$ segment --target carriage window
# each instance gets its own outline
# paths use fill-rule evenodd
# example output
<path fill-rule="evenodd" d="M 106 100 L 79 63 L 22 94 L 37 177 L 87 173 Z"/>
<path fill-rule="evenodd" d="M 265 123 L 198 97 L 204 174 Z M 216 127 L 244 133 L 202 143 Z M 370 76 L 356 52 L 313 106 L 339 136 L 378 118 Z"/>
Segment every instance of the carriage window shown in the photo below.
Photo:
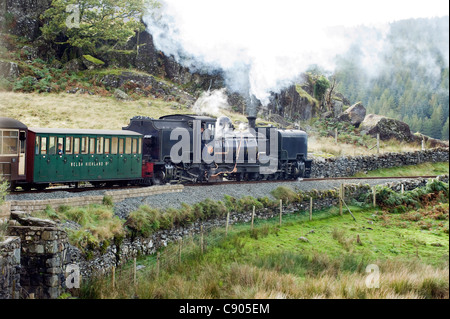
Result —
<path fill-rule="evenodd" d="M 110 139 L 105 139 L 105 149 L 104 147 L 105 151 L 105 154 L 110 154 Z"/>
<path fill-rule="evenodd" d="M 137 154 L 137 149 L 138 141 L 137 139 L 133 139 L 132 142 L 132 152 L 133 154 Z"/>
<path fill-rule="evenodd" d="M 125 149 L 125 153 L 127 154 L 131 154 L 132 152 L 132 139 L 130 138 L 126 138 L 125 141 L 126 148 Z"/>
<path fill-rule="evenodd" d="M 141 138 L 137 141 L 139 141 L 138 150 L 138 154 L 141 154 L 142 152 L 142 139 Z"/>
<path fill-rule="evenodd" d="M 0 136 L 0 154 L 7 155 L 17 155 L 18 153 L 18 131 L 3 131 L 3 136 Z"/>
<path fill-rule="evenodd" d="M 104 138 L 102 137 L 98 137 L 97 140 L 97 154 L 103 154 L 103 150 Z"/>
<path fill-rule="evenodd" d="M 119 139 L 119 154 L 124 154 L 124 139 Z"/>
<path fill-rule="evenodd" d="M 37 135 L 36 139 L 35 150 L 35 154 L 37 155 L 39 154 L 40 146 L 40 139 Z"/>
<path fill-rule="evenodd" d="M 115 137 L 113 138 L 112 139 L 111 154 L 117 154 L 118 146 L 118 139 L 119 138 Z"/>
<path fill-rule="evenodd" d="M 73 153 L 72 146 L 73 148 L 72 141 L 72 137 L 66 137 L 66 142 L 65 153 L 68 154 L 73 154 Z"/>
<path fill-rule="evenodd" d="M 64 138 L 60 137 L 58 138 L 57 139 L 57 153 L 58 155 L 62 155 L 64 152 L 63 153 L 64 147 L 63 149 L 64 142 Z"/>
<path fill-rule="evenodd" d="M 81 140 L 81 154 L 88 154 L 88 151 L 87 146 L 88 148 L 87 141 L 87 137 L 82 137 Z"/>
<path fill-rule="evenodd" d="M 80 140 L 79 138 L 75 138 L 74 141 L 74 154 L 80 154 Z"/>
<path fill-rule="evenodd" d="M 55 155 L 56 153 L 56 137 L 49 137 L 49 155 Z"/>
<path fill-rule="evenodd" d="M 90 146 L 89 147 L 90 149 L 89 154 L 95 154 L 95 138 L 90 138 L 89 141 Z"/>
<path fill-rule="evenodd" d="M 41 150 L 40 154 L 43 155 L 43 154 L 47 154 L 47 139 L 46 137 L 42 137 L 41 140 L 41 146 L 40 150 Z"/>

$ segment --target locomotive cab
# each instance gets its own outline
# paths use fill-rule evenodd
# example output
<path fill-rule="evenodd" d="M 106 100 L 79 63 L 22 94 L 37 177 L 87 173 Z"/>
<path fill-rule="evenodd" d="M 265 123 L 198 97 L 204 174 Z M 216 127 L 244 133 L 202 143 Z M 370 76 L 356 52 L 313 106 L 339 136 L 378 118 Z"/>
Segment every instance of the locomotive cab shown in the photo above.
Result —
<path fill-rule="evenodd" d="M 26 180 L 26 143 L 28 132 L 27 126 L 19 121 L 10 118 L 0 117 L 0 180 L 5 180 L 11 183 L 11 189 L 15 188 L 17 184 Z"/>

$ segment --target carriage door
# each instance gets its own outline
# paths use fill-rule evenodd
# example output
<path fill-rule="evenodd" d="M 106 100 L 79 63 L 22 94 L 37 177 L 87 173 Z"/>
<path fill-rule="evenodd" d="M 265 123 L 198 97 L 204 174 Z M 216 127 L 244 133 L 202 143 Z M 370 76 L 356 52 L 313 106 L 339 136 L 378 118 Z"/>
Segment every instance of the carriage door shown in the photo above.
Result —
<path fill-rule="evenodd" d="M 19 156 L 18 174 L 19 176 L 23 176 L 25 175 L 25 171 L 26 155 L 25 157 L 26 151 L 26 132 L 24 131 L 20 131 L 19 136 L 20 149 Z"/>
<path fill-rule="evenodd" d="M 52 148 L 52 152 L 51 156 L 54 157 L 54 165 L 53 169 L 55 170 L 54 175 L 55 173 L 55 181 L 59 181 L 61 182 L 66 180 L 66 175 L 65 175 L 67 163 L 67 156 L 65 155 L 64 148 L 64 138 L 59 136 L 60 137 L 53 137 L 55 138 L 50 137 L 50 142 L 51 144 L 55 143 L 55 146 L 56 147 Z"/>
<path fill-rule="evenodd" d="M 119 145 L 118 154 L 119 152 L 119 157 L 117 171 L 117 175 L 118 177 L 122 177 L 125 175 L 126 171 L 125 166 L 126 168 L 127 158 L 125 154 L 125 138 L 119 138 L 118 141 Z"/>
<path fill-rule="evenodd" d="M 48 155 L 47 144 L 48 146 L 48 136 L 36 135 L 36 145 L 35 168 L 35 179 L 34 177 L 35 182 L 47 182 L 49 175 L 49 169 L 50 159 Z"/>

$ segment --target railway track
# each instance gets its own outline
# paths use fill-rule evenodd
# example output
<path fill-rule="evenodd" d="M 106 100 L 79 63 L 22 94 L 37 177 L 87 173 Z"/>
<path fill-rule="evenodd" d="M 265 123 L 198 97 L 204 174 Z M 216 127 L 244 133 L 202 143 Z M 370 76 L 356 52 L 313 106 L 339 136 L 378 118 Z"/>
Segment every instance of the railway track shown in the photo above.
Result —
<path fill-rule="evenodd" d="M 399 179 L 415 179 L 432 178 L 436 178 L 439 176 L 402 176 L 400 177 L 350 177 L 328 178 L 314 178 L 291 180 L 273 180 L 251 181 L 242 181 L 238 182 L 234 181 L 229 181 L 209 183 L 189 184 L 184 184 L 184 186 L 194 187 L 203 186 L 226 185 L 234 185 L 232 184 L 241 185 L 255 184 L 266 183 L 281 183 L 304 182 L 329 181 L 344 180 L 376 180 Z"/>
<path fill-rule="evenodd" d="M 395 177 L 350 177 L 328 178 L 312 178 L 296 180 L 272 180 L 250 181 L 230 181 L 214 182 L 190 184 L 184 184 L 185 187 L 195 187 L 225 185 L 247 185 L 251 184 L 274 183 L 310 182 L 321 181 L 329 181 L 344 180 L 348 181 L 355 180 L 353 181 L 364 180 L 376 180 L 399 179 L 412 179 L 435 178 L 438 176 L 400 176 Z M 94 191 L 115 191 L 131 189 L 138 189 L 143 187 L 137 186 L 105 187 L 96 187 L 88 185 L 78 188 L 71 188 L 67 186 L 59 186 L 51 187 L 45 190 L 39 191 L 40 190 L 28 191 L 16 191 L 10 194 L 42 194 L 60 192 L 80 193 Z"/>

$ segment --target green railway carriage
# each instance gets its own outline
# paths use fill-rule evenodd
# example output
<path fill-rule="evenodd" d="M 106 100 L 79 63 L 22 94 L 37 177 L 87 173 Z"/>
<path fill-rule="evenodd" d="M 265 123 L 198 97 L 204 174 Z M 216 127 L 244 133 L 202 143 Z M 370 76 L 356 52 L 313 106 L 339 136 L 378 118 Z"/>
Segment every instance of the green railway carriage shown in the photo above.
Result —
<path fill-rule="evenodd" d="M 27 155 L 27 184 L 43 188 L 52 183 L 72 184 L 82 182 L 90 182 L 95 185 L 105 183 L 139 181 L 142 177 L 142 135 L 131 131 L 55 129 L 44 129 L 30 128 L 28 132 Z"/>

